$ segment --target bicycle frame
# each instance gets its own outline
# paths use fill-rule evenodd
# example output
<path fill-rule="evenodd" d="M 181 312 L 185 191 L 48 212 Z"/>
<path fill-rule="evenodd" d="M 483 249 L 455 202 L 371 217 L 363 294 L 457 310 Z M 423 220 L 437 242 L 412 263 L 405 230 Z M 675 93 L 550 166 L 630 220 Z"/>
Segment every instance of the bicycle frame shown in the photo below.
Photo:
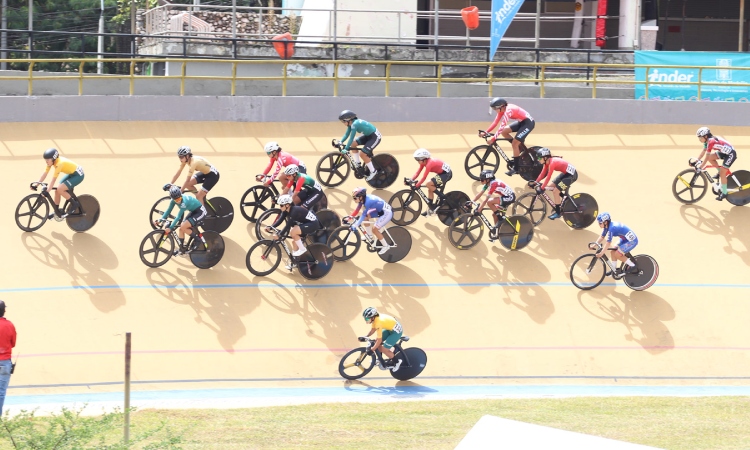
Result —
<path fill-rule="evenodd" d="M 405 352 L 403 352 L 403 348 L 401 347 L 402 339 L 398 339 L 400 340 L 393 346 L 393 350 L 394 358 L 400 354 L 404 361 L 405 367 L 409 367 L 411 365 Z M 381 367 L 385 367 L 385 362 L 383 359 L 381 350 L 375 350 L 376 357 L 380 366 Z M 371 339 L 367 339 L 365 346 L 366 349 L 372 348 L 376 341 Z M 367 352 L 362 354 L 362 360 L 367 356 Z"/>
<path fill-rule="evenodd" d="M 710 174 L 709 174 L 707 169 L 711 168 L 715 168 L 719 169 L 724 167 L 717 165 L 708 165 L 703 168 L 698 168 L 696 164 L 692 166 L 696 168 L 695 174 L 689 182 L 680 176 L 678 177 L 685 186 L 689 188 L 697 181 L 697 177 L 704 176 L 714 188 L 719 188 L 719 182 L 714 180 Z M 727 168 L 723 168 L 728 171 L 727 175 L 727 179 L 732 179 L 739 188 L 736 190 L 742 190 L 750 188 L 750 184 L 745 185 L 741 185 L 738 179 L 736 178 L 731 170 Z"/>
<path fill-rule="evenodd" d="M 73 213 L 68 214 L 68 216 L 75 216 L 84 215 L 85 212 L 74 191 L 69 189 L 70 199 L 63 198 L 65 202 L 59 209 L 63 214 L 71 200 L 76 201 L 79 205 L 79 212 Z M 54 201 L 51 193 L 47 190 L 48 184 L 46 183 L 39 183 L 35 186 L 42 186 L 41 195 L 52 205 L 54 205 Z M 52 189 L 56 191 L 56 187 Z"/>
<path fill-rule="evenodd" d="M 407 185 L 411 187 L 412 193 L 417 193 L 425 203 L 425 205 L 429 205 L 430 201 L 426 194 L 424 193 L 422 185 L 420 188 L 415 188 L 416 182 L 411 182 L 410 178 L 403 179 L 408 183 Z M 442 202 L 444 197 L 443 192 L 445 184 L 436 189 L 435 193 Z M 407 205 L 411 200 L 412 196 L 410 195 L 407 199 Z M 435 209 L 437 209 L 437 205 L 435 205 Z"/>
<path fill-rule="evenodd" d="M 484 214 L 484 209 L 480 212 L 475 214 L 475 216 L 478 216 L 488 228 L 490 230 L 496 229 L 499 230 L 501 222 L 504 221 L 513 227 L 514 231 L 514 238 L 511 246 L 512 250 L 516 248 L 519 235 L 520 231 L 520 222 L 518 222 L 514 225 L 508 218 L 506 214 L 503 214 L 500 221 L 498 222 L 497 226 L 490 223 L 489 218 L 488 220 Z"/>
<path fill-rule="evenodd" d="M 372 225 L 374 222 L 371 220 L 364 220 L 361 225 L 360 223 L 359 230 L 363 236 L 365 241 L 369 247 L 374 248 L 377 241 L 375 236 L 367 232 L 367 227 L 365 227 L 365 224 Z M 393 239 L 389 232 L 387 228 L 383 228 L 380 232 L 388 237 L 393 244 L 391 247 L 396 248 L 398 246 Z"/>
<path fill-rule="evenodd" d="M 614 271 L 609 263 L 609 259 L 605 253 L 601 257 L 605 264 L 607 269 L 604 276 L 612 276 L 616 280 L 620 279 L 626 275 L 623 270 L 626 263 L 618 260 L 619 266 L 620 274 L 617 274 L 615 270 Z M 631 253 L 628 252 L 623 254 L 634 262 L 635 260 Z M 594 264 L 596 264 L 596 259 L 592 259 L 592 261 L 588 269 L 589 271 L 592 270 Z M 600 252 L 602 247 L 600 245 L 596 251 L 595 249 L 596 254 Z M 608 251 L 612 251 L 616 249 L 616 247 L 611 247 L 606 250 Z"/>
<path fill-rule="evenodd" d="M 172 236 L 175 242 L 175 243 L 179 242 L 179 238 L 178 231 L 177 226 L 175 229 L 171 229 L 170 233 L 165 233 L 159 243 L 160 248 L 166 241 L 168 236 Z M 194 249 L 192 248 L 193 246 L 194 239 L 192 235 L 189 235 L 188 240 L 185 245 L 189 250 L 184 254 L 190 254 Z M 203 232 L 197 229 L 199 238 L 205 250 L 208 250 L 208 246 L 203 236 Z M 165 229 L 171 225 L 171 222 L 164 222 Z M 199 227 L 196 224 L 195 227 Z"/>

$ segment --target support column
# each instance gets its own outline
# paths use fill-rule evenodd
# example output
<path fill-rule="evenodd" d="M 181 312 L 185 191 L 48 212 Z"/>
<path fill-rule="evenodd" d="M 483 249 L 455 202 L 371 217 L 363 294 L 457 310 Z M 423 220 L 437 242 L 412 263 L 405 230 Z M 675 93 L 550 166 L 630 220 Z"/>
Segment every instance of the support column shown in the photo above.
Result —
<path fill-rule="evenodd" d="M 639 9 L 638 0 L 620 0 L 619 23 L 619 33 L 618 48 L 622 50 L 630 50 L 634 49 L 635 43 L 637 38 L 636 31 L 639 18 Z"/>

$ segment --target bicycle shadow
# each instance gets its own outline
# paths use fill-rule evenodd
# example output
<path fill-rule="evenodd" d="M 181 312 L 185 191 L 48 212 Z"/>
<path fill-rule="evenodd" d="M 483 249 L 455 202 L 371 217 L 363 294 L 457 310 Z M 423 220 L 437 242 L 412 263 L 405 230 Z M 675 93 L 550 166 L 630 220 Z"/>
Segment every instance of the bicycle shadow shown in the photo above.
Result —
<path fill-rule="evenodd" d="M 36 259 L 51 268 L 65 271 L 71 278 L 71 286 L 86 293 L 94 306 L 100 311 L 106 313 L 113 311 L 126 304 L 126 299 L 122 290 L 114 279 L 102 269 L 116 269 L 119 264 L 117 257 L 113 250 L 98 238 L 90 234 L 82 233 L 75 233 L 69 238 L 58 232 L 52 232 L 52 236 L 60 242 L 65 250 L 46 237 L 33 232 L 22 234 L 22 243 L 27 251 Z M 84 271 L 77 269 L 77 263 Z"/>
<path fill-rule="evenodd" d="M 568 229 L 569 233 L 562 236 L 558 233 L 553 233 L 547 226 L 559 226 L 568 227 L 560 223 L 548 223 L 547 220 L 534 229 L 534 237 L 524 250 L 539 257 L 544 259 L 557 260 L 561 262 L 565 276 L 567 277 L 570 265 L 578 257 L 582 254 L 587 252 L 589 243 L 596 241 L 600 234 L 586 229 L 576 230 Z"/>
<path fill-rule="evenodd" d="M 218 264 L 218 266 L 225 268 L 236 268 L 244 270 L 247 270 L 246 261 L 247 250 L 242 248 L 237 242 L 222 234 L 222 238 L 224 242 L 225 248 L 222 258 Z"/>
<path fill-rule="evenodd" d="M 325 193 L 328 200 L 328 204 L 327 208 L 336 212 L 343 218 L 344 216 L 348 215 L 348 212 L 342 214 L 338 211 L 346 211 L 353 210 L 354 208 L 351 194 L 344 191 L 344 190 L 337 188 L 326 188 Z M 367 189 L 371 189 L 369 185 Z"/>
<path fill-rule="evenodd" d="M 504 303 L 515 307 L 524 312 L 536 323 L 543 324 L 556 311 L 550 295 L 545 287 L 537 284 L 551 281 L 551 274 L 547 267 L 540 261 L 522 250 L 518 251 L 508 251 L 503 248 L 495 247 L 492 251 L 497 254 L 497 259 L 500 269 L 495 272 L 495 276 L 501 281 L 510 284 L 503 287 L 504 294 L 503 299 Z M 537 280 L 529 284 L 528 280 Z"/>
<path fill-rule="evenodd" d="M 705 234 L 712 235 L 722 234 L 729 242 L 729 237 L 730 231 L 724 227 L 721 219 L 708 209 L 698 205 L 682 205 L 680 208 L 680 214 L 683 220 L 691 227 Z"/>
<path fill-rule="evenodd" d="M 750 233 L 747 232 L 747 224 L 750 219 L 750 208 L 735 206 L 727 210 L 722 210 L 721 213 L 724 219 L 725 231 L 728 244 L 725 250 L 728 253 L 734 253 L 741 257 L 741 258 L 746 265 L 750 265 Z M 738 251 L 732 244 L 732 239 L 738 240 L 745 248 L 744 252 Z"/>
<path fill-rule="evenodd" d="M 626 341 L 634 341 L 650 354 L 659 354 L 673 349 L 675 345 L 673 335 L 663 322 L 675 319 L 676 314 L 670 304 L 661 297 L 649 291 L 634 291 L 627 295 L 617 291 L 614 286 L 606 286 L 605 288 L 579 292 L 577 296 L 579 304 L 589 313 L 598 319 L 608 322 L 618 323 L 624 326 L 626 330 L 624 337 Z"/>
<path fill-rule="evenodd" d="M 229 354 L 234 352 L 234 346 L 247 332 L 241 317 L 249 314 L 261 304 L 257 297 L 246 295 L 245 288 L 231 288 L 222 286 L 235 284 L 239 285 L 247 284 L 248 280 L 231 271 L 220 271 L 196 270 L 195 274 L 181 268 L 176 268 L 177 274 L 161 268 L 148 268 L 145 275 L 154 290 L 167 299 L 175 303 L 189 306 L 195 314 L 194 321 L 205 326 L 216 334 L 219 343 Z"/>
<path fill-rule="evenodd" d="M 368 395 L 389 396 L 397 399 L 414 398 L 422 398 L 429 394 L 439 393 L 438 390 L 425 386 L 410 380 L 404 381 L 397 381 L 394 386 L 374 386 L 360 380 L 345 380 L 343 386 L 346 391 L 362 393 Z"/>

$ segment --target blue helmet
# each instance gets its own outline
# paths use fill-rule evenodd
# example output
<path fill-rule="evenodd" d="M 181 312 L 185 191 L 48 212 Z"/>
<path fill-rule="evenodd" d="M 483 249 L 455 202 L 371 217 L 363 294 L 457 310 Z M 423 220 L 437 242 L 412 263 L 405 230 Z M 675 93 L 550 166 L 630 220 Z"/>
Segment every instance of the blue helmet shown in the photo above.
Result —
<path fill-rule="evenodd" d="M 597 217 L 596 219 L 599 224 L 600 222 L 600 224 L 606 221 L 610 221 L 611 223 L 611 217 L 609 213 L 607 212 L 601 212 Z"/>

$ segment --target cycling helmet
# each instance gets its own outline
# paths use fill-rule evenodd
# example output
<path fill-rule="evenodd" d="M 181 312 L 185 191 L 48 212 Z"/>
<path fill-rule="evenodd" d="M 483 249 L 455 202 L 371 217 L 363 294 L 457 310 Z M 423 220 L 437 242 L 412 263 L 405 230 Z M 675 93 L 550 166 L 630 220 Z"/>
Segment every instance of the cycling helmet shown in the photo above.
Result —
<path fill-rule="evenodd" d="M 431 156 L 429 151 L 423 148 L 418 148 L 414 153 L 414 157 L 416 161 L 422 161 L 430 158 Z"/>
<path fill-rule="evenodd" d="M 537 159 L 541 159 L 545 157 L 551 157 L 551 153 L 549 149 L 545 147 L 541 148 L 536 151 Z"/>
<path fill-rule="evenodd" d="M 288 176 L 294 176 L 298 174 L 299 172 L 299 168 L 298 166 L 294 164 L 289 164 L 291 165 L 286 166 L 284 170 L 284 173 Z"/>
<path fill-rule="evenodd" d="M 490 170 L 483 170 L 480 174 L 480 181 L 485 182 L 483 181 L 491 180 L 495 178 L 495 174 Z"/>
<path fill-rule="evenodd" d="M 178 149 L 177 153 L 179 157 L 188 156 L 192 155 L 192 151 L 191 151 L 190 147 L 186 146 L 182 146 Z"/>
<path fill-rule="evenodd" d="M 172 185 L 169 189 L 169 194 L 172 199 L 176 199 L 182 197 L 182 192 L 180 187 L 175 185 Z"/>
<path fill-rule="evenodd" d="M 344 121 L 353 120 L 357 119 L 357 114 L 350 110 L 345 110 L 340 113 L 339 118 L 340 121 Z"/>
<path fill-rule="evenodd" d="M 272 152 L 281 150 L 281 148 L 276 141 L 272 141 L 267 143 L 266 142 L 264 149 L 267 155 L 270 155 Z"/>
<path fill-rule="evenodd" d="M 357 187 L 353 189 L 352 194 L 353 199 L 356 200 L 360 197 L 365 197 L 366 195 L 366 188 L 362 187 Z"/>
<path fill-rule="evenodd" d="M 379 314 L 376 308 L 372 307 L 367 307 L 363 312 L 363 318 L 364 318 L 366 322 L 368 322 L 374 318 L 375 316 L 379 315 Z"/>
<path fill-rule="evenodd" d="M 496 97 L 491 100 L 490 105 L 493 108 L 498 108 L 504 106 L 508 104 L 506 100 L 504 98 Z"/>
<path fill-rule="evenodd" d="M 279 196 L 276 202 L 279 206 L 288 205 L 286 204 L 291 204 L 293 200 L 291 195 L 286 194 L 284 195 Z"/>
<path fill-rule="evenodd" d="M 701 127 L 697 130 L 696 135 L 698 137 L 711 137 L 712 135 L 710 129 L 707 127 Z"/>
<path fill-rule="evenodd" d="M 51 149 L 48 149 L 44 152 L 43 157 L 45 159 L 50 159 L 54 160 L 58 159 L 59 155 L 59 154 L 58 150 L 54 148 L 49 148 Z"/>
<path fill-rule="evenodd" d="M 599 224 L 600 222 L 600 224 L 606 221 L 611 221 L 611 217 L 609 213 L 607 212 L 601 212 L 597 217 L 596 219 Z"/>

